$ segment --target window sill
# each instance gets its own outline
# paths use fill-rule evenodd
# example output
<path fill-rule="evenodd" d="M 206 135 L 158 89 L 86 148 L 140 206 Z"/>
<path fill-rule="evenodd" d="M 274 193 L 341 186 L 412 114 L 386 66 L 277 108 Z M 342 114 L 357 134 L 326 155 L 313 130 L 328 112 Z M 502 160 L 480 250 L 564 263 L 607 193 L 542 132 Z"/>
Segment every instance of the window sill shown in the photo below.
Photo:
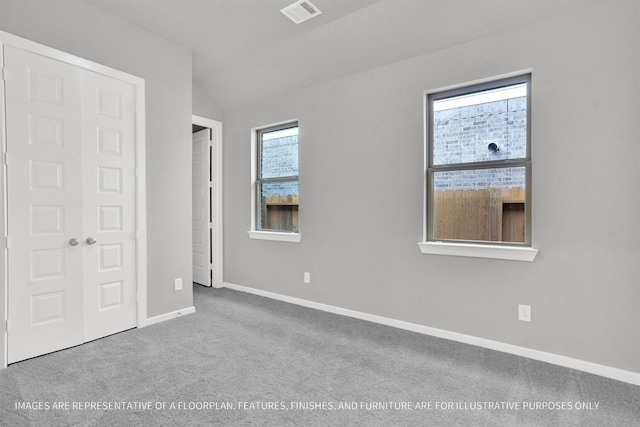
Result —
<path fill-rule="evenodd" d="M 493 245 L 485 245 L 465 243 L 433 242 L 419 242 L 418 245 L 423 254 L 427 254 L 457 256 L 483 258 L 499 259 L 532 262 L 538 253 L 538 249 L 526 247 L 505 246 Z"/>
<path fill-rule="evenodd" d="M 247 233 L 251 239 L 266 240 L 287 242 L 296 243 L 300 243 L 302 235 L 298 233 L 277 232 L 263 231 L 247 231 Z"/>

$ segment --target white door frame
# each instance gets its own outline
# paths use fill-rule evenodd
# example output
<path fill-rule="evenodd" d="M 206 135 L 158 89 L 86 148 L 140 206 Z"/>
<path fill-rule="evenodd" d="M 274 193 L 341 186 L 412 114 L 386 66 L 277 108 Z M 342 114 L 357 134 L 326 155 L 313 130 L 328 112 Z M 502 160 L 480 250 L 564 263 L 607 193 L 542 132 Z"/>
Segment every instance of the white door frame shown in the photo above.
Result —
<path fill-rule="evenodd" d="M 211 208 L 213 214 L 212 235 L 212 248 L 214 256 L 213 261 L 213 274 L 212 287 L 217 288 L 223 287 L 223 212 L 222 181 L 223 177 L 222 170 L 222 123 L 218 121 L 195 115 L 192 115 L 192 124 L 210 128 L 212 132 L 213 148 L 213 159 L 212 161 L 214 186 L 212 187 Z"/>
<path fill-rule="evenodd" d="M 0 259 L 0 319 L 3 320 L 0 368 L 7 367 L 7 331 L 10 326 L 8 318 L 8 306 L 7 237 L 8 230 L 7 217 L 7 191 L 6 172 L 7 162 L 6 153 L 7 147 L 6 118 L 4 101 L 5 95 L 5 81 L 8 77 L 5 72 L 4 46 L 11 46 L 69 64 L 129 83 L 135 88 L 135 183 L 136 205 L 136 264 L 137 328 L 147 326 L 147 251 L 146 218 L 146 181 L 145 158 L 145 86 L 144 79 L 31 41 L 0 30 L 0 66 L 2 70 L 0 85 L 0 131 L 0 138 L 3 161 L 0 166 L 0 187 L 2 193 L 0 197 L 0 225 L 4 242 Z"/>

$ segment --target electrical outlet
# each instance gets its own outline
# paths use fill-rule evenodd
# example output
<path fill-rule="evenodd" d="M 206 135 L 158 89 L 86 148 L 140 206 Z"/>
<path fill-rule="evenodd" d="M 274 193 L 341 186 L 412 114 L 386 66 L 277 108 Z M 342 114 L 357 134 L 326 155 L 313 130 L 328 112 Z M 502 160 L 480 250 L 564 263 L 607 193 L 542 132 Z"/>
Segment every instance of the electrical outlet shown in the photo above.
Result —
<path fill-rule="evenodd" d="M 305 272 L 304 275 L 304 283 L 309 284 L 310 284 L 311 277 L 310 276 L 310 272 Z"/>
<path fill-rule="evenodd" d="M 174 280 L 174 289 L 175 291 L 179 291 L 183 289 L 183 283 L 182 278 L 178 278 Z"/>
<path fill-rule="evenodd" d="M 531 322 L 531 306 L 529 305 L 519 305 L 518 308 L 518 319 L 521 321 Z"/>

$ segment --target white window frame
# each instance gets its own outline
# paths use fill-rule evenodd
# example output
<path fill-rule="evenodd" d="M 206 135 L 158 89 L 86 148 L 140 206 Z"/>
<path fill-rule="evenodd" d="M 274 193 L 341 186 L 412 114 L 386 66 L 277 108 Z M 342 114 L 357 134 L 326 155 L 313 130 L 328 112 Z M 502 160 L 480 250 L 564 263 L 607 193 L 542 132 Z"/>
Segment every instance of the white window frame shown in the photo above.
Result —
<path fill-rule="evenodd" d="M 430 116 L 430 95 L 478 86 L 516 77 L 529 75 L 529 82 L 527 95 L 528 99 L 529 117 L 531 117 L 530 107 L 531 103 L 531 78 L 532 70 L 528 69 L 492 77 L 430 90 L 424 92 L 424 154 L 423 229 L 423 241 L 417 243 L 423 254 L 434 255 L 443 255 L 525 261 L 533 262 L 539 250 L 532 247 L 531 220 L 531 182 L 530 175 L 531 165 L 527 169 L 527 190 L 528 195 L 527 202 L 527 227 L 525 244 L 519 244 L 496 242 L 442 241 L 429 238 L 430 220 L 430 213 L 429 199 L 431 192 L 429 178 L 430 134 L 429 124 Z M 528 138 L 527 151 L 527 161 L 531 162 L 530 151 L 530 138 Z M 527 123 L 529 136 L 531 131 L 531 123 Z"/>
<path fill-rule="evenodd" d="M 296 123 L 300 130 L 298 118 L 284 121 L 257 127 L 251 128 L 251 204 L 251 228 L 247 233 L 250 239 L 276 241 L 294 243 L 299 243 L 303 235 L 299 232 L 293 232 L 269 230 L 261 230 L 257 229 L 258 197 L 258 188 L 259 134 L 261 130 Z"/>

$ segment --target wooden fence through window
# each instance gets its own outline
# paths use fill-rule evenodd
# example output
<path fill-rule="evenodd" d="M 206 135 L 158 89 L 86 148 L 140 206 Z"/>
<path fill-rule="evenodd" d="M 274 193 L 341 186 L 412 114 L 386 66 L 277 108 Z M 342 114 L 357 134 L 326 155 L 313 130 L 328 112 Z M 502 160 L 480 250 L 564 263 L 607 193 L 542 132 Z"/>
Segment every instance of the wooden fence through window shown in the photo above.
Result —
<path fill-rule="evenodd" d="M 492 188 L 477 190 L 436 190 L 434 194 L 433 220 L 434 228 L 434 239 L 445 239 L 512 242 L 525 242 L 525 190 L 521 187 L 513 188 Z"/>
<path fill-rule="evenodd" d="M 297 195 L 275 195 L 263 197 L 262 213 L 264 217 L 264 228 L 271 230 L 291 231 L 295 232 L 299 231 L 298 222 L 298 211 L 299 199 Z"/>

